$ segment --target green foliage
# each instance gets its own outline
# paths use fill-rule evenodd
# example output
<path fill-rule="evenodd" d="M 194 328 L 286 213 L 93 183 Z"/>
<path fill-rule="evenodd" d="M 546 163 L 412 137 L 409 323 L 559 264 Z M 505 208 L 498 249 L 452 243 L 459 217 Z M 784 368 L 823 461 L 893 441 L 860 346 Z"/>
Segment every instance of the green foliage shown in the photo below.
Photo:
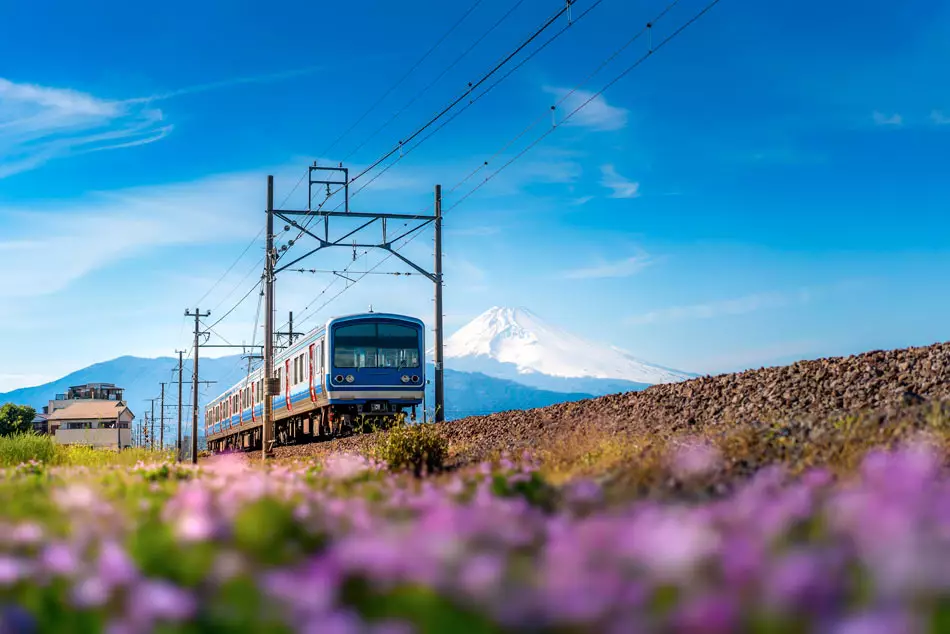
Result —
<path fill-rule="evenodd" d="M 533 472 L 520 476 L 510 477 L 500 473 L 492 474 L 492 491 L 494 495 L 501 497 L 522 497 L 528 502 L 533 505 L 546 510 L 553 510 L 556 500 L 556 491 L 538 472 Z"/>
<path fill-rule="evenodd" d="M 391 470 L 411 469 L 418 478 L 423 472 L 434 473 L 443 470 L 448 450 L 448 440 L 436 430 L 433 424 L 423 423 L 412 424 L 402 423 L 396 425 L 386 434 L 381 436 L 377 441 L 375 453 L 377 458 L 387 462 Z"/>
<path fill-rule="evenodd" d="M 0 436 L 0 467 L 12 467 L 33 461 L 48 465 L 97 467 L 114 466 L 132 466 L 140 461 L 151 462 L 173 459 L 173 452 L 155 452 L 142 448 L 128 448 L 118 452 L 111 450 L 78 445 L 58 445 L 51 436 L 37 435 L 29 432 L 6 436 Z"/>
<path fill-rule="evenodd" d="M 364 585 L 359 592 L 354 592 L 354 587 L 350 585 L 348 598 L 357 609 L 370 620 L 395 619 L 411 623 L 423 634 L 438 634 L 444 632 L 450 632 L 460 634 L 492 634 L 503 631 L 484 615 L 475 611 L 463 609 L 447 598 L 438 594 L 431 589 L 421 586 L 401 586 L 388 593 L 381 594 L 373 593 Z"/>
<path fill-rule="evenodd" d="M 32 461 L 37 461 L 45 463 L 54 463 L 57 459 L 57 447 L 51 438 L 47 436 L 41 436 L 30 433 L 22 433 L 0 437 L 0 466 L 7 466 L 11 467 Z"/>
<path fill-rule="evenodd" d="M 36 410 L 28 406 L 21 406 L 10 403 L 6 403 L 0 409 L 0 436 L 8 436 L 27 432 L 31 430 L 32 426 L 32 422 L 36 415 Z"/>

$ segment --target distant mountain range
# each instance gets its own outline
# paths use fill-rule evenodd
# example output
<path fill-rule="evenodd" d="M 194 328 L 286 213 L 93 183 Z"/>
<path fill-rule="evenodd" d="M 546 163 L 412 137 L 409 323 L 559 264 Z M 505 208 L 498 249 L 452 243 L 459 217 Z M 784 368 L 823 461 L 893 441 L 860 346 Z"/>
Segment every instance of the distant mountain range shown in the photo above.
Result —
<path fill-rule="evenodd" d="M 617 348 L 595 343 L 546 323 L 526 308 L 493 307 L 463 327 L 445 341 L 445 363 L 446 419 L 453 419 L 502 411 L 534 408 L 606 394 L 644 389 L 652 384 L 681 381 L 697 376 L 642 361 Z M 139 422 L 153 406 L 148 399 L 160 397 L 160 382 L 165 382 L 166 435 L 173 432 L 177 414 L 177 359 L 169 357 L 153 359 L 124 356 L 79 370 L 50 383 L 0 394 L 0 403 L 11 402 L 33 406 L 38 411 L 58 394 L 66 392 L 68 387 L 93 382 L 113 383 L 125 389 L 125 398 Z M 248 365 L 239 356 L 199 360 L 200 380 L 216 382 L 200 385 L 198 402 L 201 407 L 246 375 Z M 186 383 L 183 390 L 185 430 L 190 430 L 192 394 L 191 386 Z M 427 408 L 431 412 L 434 405 L 433 366 L 428 364 Z M 192 361 L 185 359 L 184 380 L 191 381 Z M 160 416 L 160 402 L 155 400 L 154 412 Z"/>
<path fill-rule="evenodd" d="M 93 382 L 109 382 L 125 389 L 125 398 L 138 421 L 143 421 L 146 413 L 151 415 L 152 405 L 148 399 L 160 397 L 160 382 L 165 381 L 166 439 L 177 427 L 177 359 L 165 357 L 154 359 L 125 356 L 81 369 L 53 382 L 0 394 L 0 404 L 8 402 L 32 406 L 39 412 L 56 394 L 65 393 L 68 387 Z M 517 409 L 527 409 L 546 406 L 560 402 L 590 398 L 593 394 L 578 392 L 560 392 L 537 389 L 511 381 L 490 377 L 479 373 L 463 372 L 445 369 L 446 419 Z M 198 405 L 202 406 L 246 375 L 247 364 L 238 355 L 220 358 L 199 360 L 200 380 L 217 382 L 210 385 L 200 385 Z M 183 390 L 185 435 L 191 427 L 191 386 L 185 383 Z M 426 370 L 430 383 L 427 387 L 427 407 L 431 413 L 434 405 L 433 367 L 429 365 Z M 184 368 L 185 381 L 191 381 L 192 361 L 186 360 Z M 157 399 L 154 404 L 155 416 L 160 416 L 160 403 Z"/>

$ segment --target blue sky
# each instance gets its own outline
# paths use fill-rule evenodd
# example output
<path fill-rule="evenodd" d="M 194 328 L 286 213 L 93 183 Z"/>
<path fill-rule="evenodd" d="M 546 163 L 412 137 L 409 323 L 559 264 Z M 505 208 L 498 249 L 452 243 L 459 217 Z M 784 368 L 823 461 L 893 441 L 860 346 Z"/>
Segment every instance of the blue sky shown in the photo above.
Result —
<path fill-rule="evenodd" d="M 950 203 L 950 8 L 944 3 L 765 3 L 725 0 L 456 207 L 465 193 L 552 126 L 551 107 L 668 4 L 603 0 L 554 42 L 352 199 L 353 209 L 417 212 L 431 204 L 433 184 L 442 183 L 445 193 L 446 326 L 451 331 L 493 305 L 522 305 L 557 324 L 665 366 L 710 373 L 873 349 L 927 344 L 947 339 Z M 482 0 L 430 57 L 339 143 L 332 145 L 472 4 L 421 2 L 288 3 L 266 9 L 251 3 L 98 3 L 95 9 L 62 2 L 0 4 L 0 258 L 6 270 L 0 285 L 0 390 L 43 382 L 94 362 L 125 354 L 164 356 L 190 344 L 184 310 L 199 301 L 216 322 L 258 279 L 261 239 L 222 277 L 263 226 L 266 174 L 275 174 L 277 203 L 305 205 L 305 187 L 291 190 L 312 160 L 363 169 L 447 104 L 562 5 L 558 0 L 526 0 L 434 85 L 428 84 L 513 6 L 496 0 Z M 419 277 L 369 276 L 324 307 L 346 284 L 330 275 L 286 272 L 277 281 L 277 314 L 292 310 L 311 327 L 333 314 L 374 307 L 432 318 L 431 286 Z M 563 102 L 553 116 L 560 119 L 647 51 L 641 38 Z M 251 342 L 258 308 L 254 293 L 214 330 L 230 342 Z M 364 272 L 382 257 L 339 251 L 308 260 L 307 267 Z M 702 8 L 706 2 L 682 0 L 652 28 L 656 44 Z M 402 249 L 410 256 L 431 263 L 431 231 Z M 490 165 L 455 190 L 451 188 L 487 159 Z M 574 18 L 593 5 L 593 0 L 575 0 Z M 390 259 L 378 271 L 407 270 Z M 537 124 L 506 148 L 533 120 Z"/>

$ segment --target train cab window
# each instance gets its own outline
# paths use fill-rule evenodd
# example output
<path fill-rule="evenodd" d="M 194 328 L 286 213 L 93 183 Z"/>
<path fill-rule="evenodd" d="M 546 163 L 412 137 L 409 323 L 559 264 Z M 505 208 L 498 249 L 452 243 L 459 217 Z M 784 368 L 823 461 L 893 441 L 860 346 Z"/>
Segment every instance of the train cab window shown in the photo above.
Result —
<path fill-rule="evenodd" d="M 385 323 L 350 324 L 337 328 L 334 332 L 334 366 L 341 368 L 419 368 L 419 348 L 418 329 L 410 326 Z"/>
<path fill-rule="evenodd" d="M 341 368 L 377 368 L 376 360 L 377 344 L 377 323 L 357 323 L 336 328 L 334 332 L 334 366 Z"/>
<path fill-rule="evenodd" d="M 378 325 L 379 367 L 394 368 L 419 368 L 419 353 L 418 330 L 412 327 L 396 324 L 382 323 Z"/>

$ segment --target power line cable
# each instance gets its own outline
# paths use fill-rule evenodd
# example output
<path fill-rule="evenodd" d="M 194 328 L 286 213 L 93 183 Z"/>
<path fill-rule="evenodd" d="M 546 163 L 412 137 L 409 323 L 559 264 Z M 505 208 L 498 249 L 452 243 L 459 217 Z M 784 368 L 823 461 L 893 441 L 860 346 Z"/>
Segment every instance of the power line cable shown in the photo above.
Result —
<path fill-rule="evenodd" d="M 517 0 L 506 12 L 503 16 L 478 38 L 437 76 L 420 91 L 415 94 L 402 108 L 395 113 L 347 155 L 343 160 L 345 162 L 377 135 L 381 131 L 400 116 L 420 98 L 425 94 L 456 66 L 489 35 L 523 4 L 524 0 Z"/>
<path fill-rule="evenodd" d="M 715 6 L 721 0 L 713 0 L 663 40 L 613 78 L 603 87 L 579 105 L 560 122 L 554 125 L 525 148 L 447 209 L 443 211 L 443 215 L 457 207 L 499 173 L 519 159 L 555 130 L 582 110 L 608 89 L 626 76 L 656 52 L 671 41 Z M 332 297 L 304 319 L 308 319 L 321 310 L 392 257 L 390 252 L 374 266 L 365 272 L 350 285 Z M 608 63 L 645 32 L 641 31 L 614 53 L 583 81 L 581 85 L 599 72 Z M 674 0 L 652 21 L 645 28 L 650 29 L 655 22 L 666 14 L 680 0 Z M 394 251 L 398 251 L 404 248 L 420 234 L 416 233 Z M 579 86 L 573 89 L 569 95 L 577 90 Z M 524 131 L 517 136 L 523 136 Z"/>
<path fill-rule="evenodd" d="M 493 68 L 474 83 L 469 82 L 467 89 L 447 106 L 411 134 L 404 140 L 399 141 L 395 147 L 375 161 L 352 178 L 348 179 L 348 183 L 351 184 L 386 160 L 444 116 L 466 97 L 494 75 L 519 53 L 546 30 L 569 9 L 574 0 L 570 1 L 565 6 L 550 17 L 513 51 L 497 62 Z M 305 223 L 297 238 L 301 236 L 312 220 L 312 215 Z M 330 195 L 335 195 L 344 189 L 340 187 Z M 593 6 L 599 5 L 604 0 L 597 0 Z M 363 190 L 366 185 L 362 185 L 357 192 Z M 338 211 L 342 203 L 333 209 Z M 413 147 L 417 147 L 422 143 L 418 143 Z M 431 138 L 431 133 L 425 139 Z M 377 176 L 371 180 L 376 180 Z M 585 13 L 590 11 L 591 7 Z"/>
<path fill-rule="evenodd" d="M 721 0 L 713 0 L 668 36 L 655 46 L 653 46 L 643 55 L 608 82 L 604 87 L 592 94 L 567 115 L 560 123 L 556 122 L 546 131 L 499 168 L 446 210 L 450 211 L 463 202 L 498 174 L 539 144 L 543 140 L 588 105 L 600 96 L 608 89 L 626 76 L 673 39 L 713 8 Z"/>
<path fill-rule="evenodd" d="M 468 9 L 442 36 L 433 46 L 428 49 L 402 77 L 393 84 L 346 130 L 335 139 L 321 155 L 324 156 L 354 129 L 374 110 L 420 66 L 458 27 L 484 0 L 476 0 Z M 357 147 L 362 147 L 365 141 Z"/>

